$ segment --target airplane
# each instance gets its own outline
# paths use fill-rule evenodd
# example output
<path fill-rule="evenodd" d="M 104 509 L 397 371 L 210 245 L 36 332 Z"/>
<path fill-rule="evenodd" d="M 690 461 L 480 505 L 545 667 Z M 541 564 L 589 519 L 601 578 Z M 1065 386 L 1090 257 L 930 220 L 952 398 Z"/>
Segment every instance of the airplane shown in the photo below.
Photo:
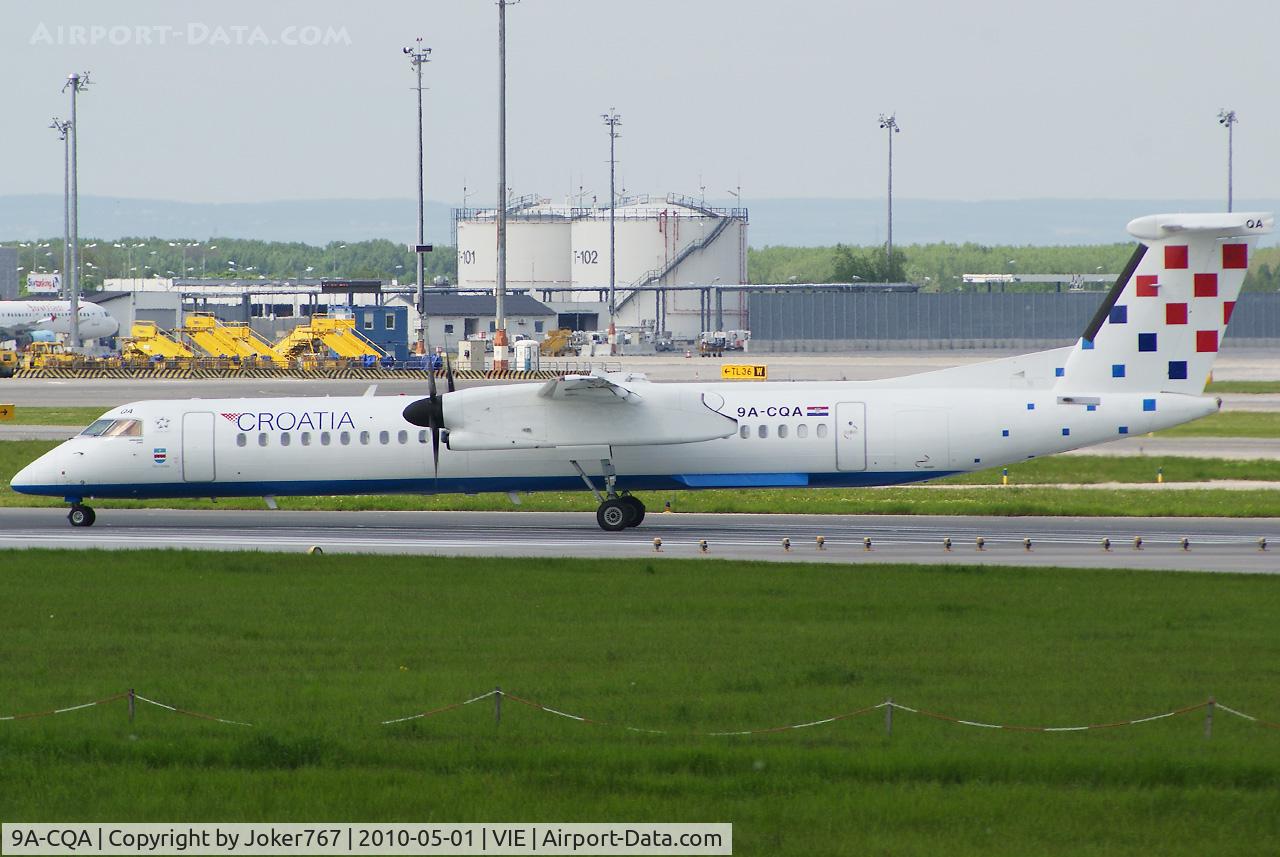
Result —
<path fill-rule="evenodd" d="M 1071 346 L 891 379 L 855 382 L 655 383 L 631 372 L 561 376 L 543 383 L 456 389 L 448 363 L 444 393 L 429 374 L 427 397 L 312 397 L 141 401 L 117 407 L 19 472 L 10 483 L 16 492 L 65 497 L 72 526 L 92 526 L 96 515 L 85 499 L 261 496 L 273 507 L 275 495 L 511 492 L 586 488 L 596 496 L 598 526 L 613 533 L 642 523 L 646 507 L 631 491 L 893 485 L 998 466 L 1169 427 L 1214 413 L 1221 402 L 1202 394 L 1245 277 L 1252 247 L 1275 226 L 1270 212 L 1147 215 L 1129 222 L 1128 231 L 1140 243 L 1080 338 Z"/>
<path fill-rule="evenodd" d="M 33 336 L 41 332 L 69 334 L 71 317 L 70 300 L 28 300 L 24 301 L 0 301 L 0 340 L 15 339 L 24 336 Z M 102 307 L 94 303 L 81 301 L 78 308 L 79 322 L 79 335 L 83 341 L 116 335 L 119 327 L 118 322 Z"/>

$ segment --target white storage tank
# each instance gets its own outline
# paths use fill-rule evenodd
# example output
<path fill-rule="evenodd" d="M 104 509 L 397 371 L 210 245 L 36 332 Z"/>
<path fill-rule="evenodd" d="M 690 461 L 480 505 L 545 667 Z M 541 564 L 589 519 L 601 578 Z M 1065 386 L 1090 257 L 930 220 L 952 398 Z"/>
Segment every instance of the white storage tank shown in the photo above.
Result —
<path fill-rule="evenodd" d="M 509 288 L 530 288 L 568 286 L 571 275 L 571 224 L 567 209 L 542 202 L 507 213 L 507 262 L 506 281 Z M 458 285 L 464 287 L 493 287 L 496 283 L 496 219 L 491 209 L 457 221 Z"/>

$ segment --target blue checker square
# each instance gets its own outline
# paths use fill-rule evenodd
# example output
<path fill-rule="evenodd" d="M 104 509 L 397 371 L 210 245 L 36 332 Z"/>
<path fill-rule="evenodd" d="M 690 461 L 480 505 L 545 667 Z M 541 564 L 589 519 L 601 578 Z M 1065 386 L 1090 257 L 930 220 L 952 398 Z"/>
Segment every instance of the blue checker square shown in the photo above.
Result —
<path fill-rule="evenodd" d="M 1086 405 L 1086 411 L 1092 412 L 1097 410 L 1097 405 L 1093 404 Z"/>
<path fill-rule="evenodd" d="M 1062 435 L 1065 436 L 1069 436 L 1070 434 L 1070 429 L 1068 428 L 1063 428 L 1062 431 Z"/>
<path fill-rule="evenodd" d="M 1010 430 L 1006 429 L 1002 429 L 1002 437 L 1009 437 L 1010 435 Z"/>
<path fill-rule="evenodd" d="M 1035 404 L 1033 403 L 1028 403 L 1026 407 L 1028 411 L 1034 410 L 1035 408 Z"/>
<path fill-rule="evenodd" d="M 1082 350 L 1093 350 L 1095 346 L 1094 345 L 1094 341 L 1089 339 L 1082 339 L 1081 343 L 1082 345 Z"/>
<path fill-rule="evenodd" d="M 1127 306 L 1123 305 L 1116 305 L 1111 310 L 1108 319 L 1110 323 L 1117 324 L 1123 324 L 1127 323 Z"/>
<path fill-rule="evenodd" d="M 1129 433 L 1129 426 L 1118 426 L 1118 434 L 1125 435 Z"/>
<path fill-rule="evenodd" d="M 1143 400 L 1143 412 L 1154 412 L 1156 409 L 1156 400 L 1153 398 Z"/>
<path fill-rule="evenodd" d="M 1172 380 L 1185 380 L 1188 376 L 1187 361 L 1169 361 L 1168 366 L 1168 377 Z"/>
<path fill-rule="evenodd" d="M 1065 367 L 1055 367 L 1055 377 L 1063 377 L 1065 373 Z"/>
<path fill-rule="evenodd" d="M 1112 364 L 1112 378 L 1122 378 L 1126 377 L 1126 369 L 1125 364 Z"/>
<path fill-rule="evenodd" d="M 1153 352 L 1157 351 L 1157 334 L 1153 332 L 1151 333 L 1138 333 L 1138 348 L 1139 352 Z"/>

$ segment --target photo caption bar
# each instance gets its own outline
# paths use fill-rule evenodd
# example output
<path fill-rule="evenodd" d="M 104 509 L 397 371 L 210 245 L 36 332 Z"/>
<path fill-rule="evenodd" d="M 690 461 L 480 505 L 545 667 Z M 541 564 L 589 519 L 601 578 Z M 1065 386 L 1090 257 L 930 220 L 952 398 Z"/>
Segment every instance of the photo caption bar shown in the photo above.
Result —
<path fill-rule="evenodd" d="M 569 823 L 561 824 L 534 823 L 454 824 L 291 823 L 177 824 L 151 823 L 4 823 L 0 831 L 4 840 L 0 852 L 7 855 L 532 855 L 616 854 L 621 855 L 732 855 L 732 824 Z"/>

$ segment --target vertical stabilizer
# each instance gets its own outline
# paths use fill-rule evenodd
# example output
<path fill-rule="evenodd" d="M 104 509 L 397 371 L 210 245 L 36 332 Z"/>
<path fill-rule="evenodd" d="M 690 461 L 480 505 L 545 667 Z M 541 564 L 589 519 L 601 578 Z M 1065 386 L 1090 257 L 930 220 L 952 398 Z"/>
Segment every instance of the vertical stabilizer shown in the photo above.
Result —
<path fill-rule="evenodd" d="M 1201 395 L 1241 290 L 1254 244 L 1272 229 L 1274 218 L 1270 213 L 1155 214 L 1130 221 L 1127 231 L 1142 242 L 1060 371 L 1056 386 L 1060 390 L 1084 391 L 1168 392 Z"/>

